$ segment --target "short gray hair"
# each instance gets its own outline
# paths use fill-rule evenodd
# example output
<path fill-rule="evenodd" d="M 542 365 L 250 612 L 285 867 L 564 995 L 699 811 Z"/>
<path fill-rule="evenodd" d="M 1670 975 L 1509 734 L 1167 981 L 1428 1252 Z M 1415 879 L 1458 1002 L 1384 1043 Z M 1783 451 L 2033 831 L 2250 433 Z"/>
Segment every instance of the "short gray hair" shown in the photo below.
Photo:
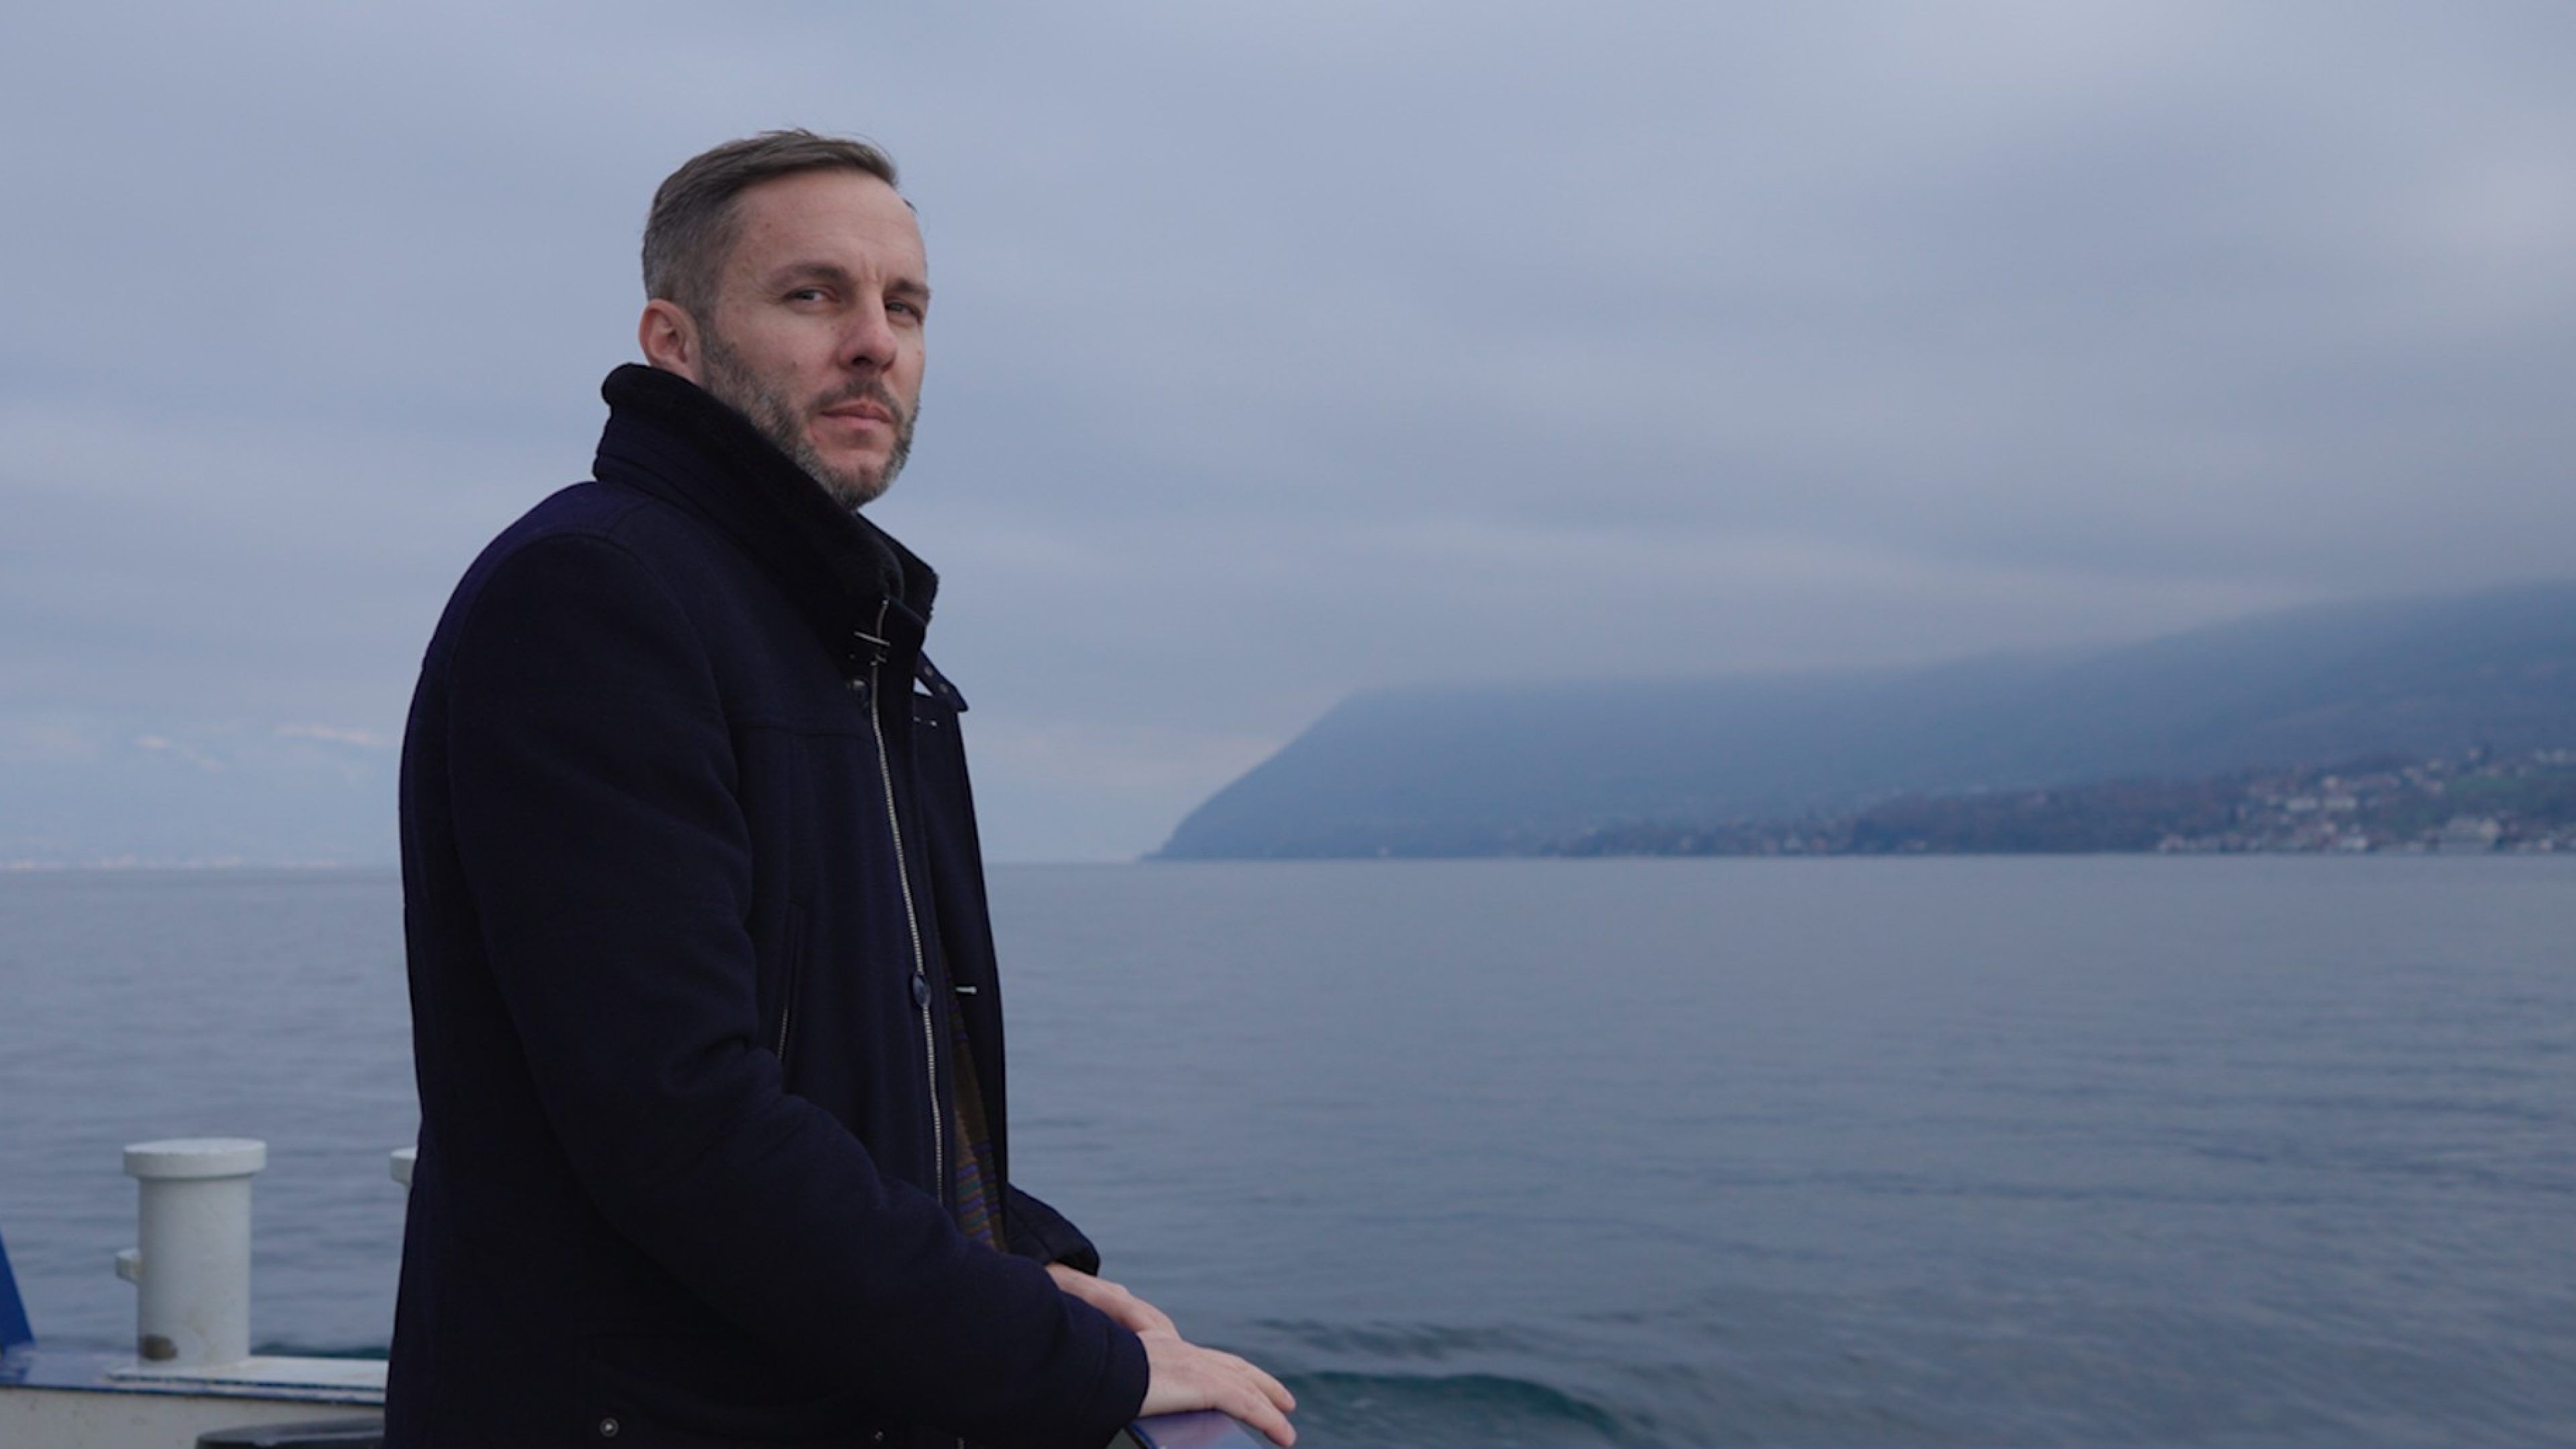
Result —
<path fill-rule="evenodd" d="M 642 239 L 642 269 L 647 298 L 670 300 L 698 319 L 710 316 L 721 273 L 738 233 L 736 203 L 741 193 L 765 181 L 811 171 L 846 170 L 874 176 L 891 187 L 899 185 L 896 164 L 882 148 L 868 142 L 788 128 L 721 144 L 687 161 L 661 184 L 654 196 Z"/>

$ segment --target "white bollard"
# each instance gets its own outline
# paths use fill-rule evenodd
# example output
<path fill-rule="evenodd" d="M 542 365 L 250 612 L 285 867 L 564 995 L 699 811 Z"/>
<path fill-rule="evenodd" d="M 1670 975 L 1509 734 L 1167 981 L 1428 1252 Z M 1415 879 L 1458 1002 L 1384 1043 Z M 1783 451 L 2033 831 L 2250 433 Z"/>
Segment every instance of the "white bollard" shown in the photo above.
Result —
<path fill-rule="evenodd" d="M 140 1182 L 140 1247 L 118 1255 L 117 1271 L 138 1286 L 137 1355 L 152 1367 L 183 1368 L 233 1362 L 249 1357 L 251 1178 L 265 1167 L 265 1142 L 247 1139 L 182 1139 L 131 1145 L 124 1149 L 124 1170 Z"/>

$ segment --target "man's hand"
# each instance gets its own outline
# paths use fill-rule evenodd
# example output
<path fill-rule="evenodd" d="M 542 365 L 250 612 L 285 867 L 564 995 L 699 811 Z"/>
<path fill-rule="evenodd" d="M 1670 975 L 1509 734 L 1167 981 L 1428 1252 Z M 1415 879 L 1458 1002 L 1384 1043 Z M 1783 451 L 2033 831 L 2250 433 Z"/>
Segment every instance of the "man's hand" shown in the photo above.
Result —
<path fill-rule="evenodd" d="M 1117 1283 L 1077 1271 L 1061 1263 L 1047 1265 L 1047 1271 L 1062 1291 L 1096 1308 L 1140 1336 L 1150 1332 L 1160 1332 L 1177 1336 L 1177 1330 L 1171 1319 L 1160 1310 Z"/>
<path fill-rule="evenodd" d="M 1139 1334 L 1149 1356 L 1150 1382 L 1140 1413 L 1150 1415 L 1202 1409 L 1216 1409 L 1255 1429 L 1283 1448 L 1294 1444 L 1296 1433 L 1286 1415 L 1296 1407 L 1293 1395 L 1273 1376 L 1238 1356 L 1194 1345 L 1165 1330 Z"/>
<path fill-rule="evenodd" d="M 1138 1335 L 1148 1351 L 1150 1379 L 1141 1413 L 1148 1415 L 1203 1409 L 1219 1410 L 1259 1431 L 1283 1448 L 1294 1443 L 1296 1433 L 1285 1415 L 1295 1407 L 1294 1397 L 1274 1377 L 1240 1357 L 1188 1343 L 1163 1312 L 1118 1284 L 1052 1263 L 1047 1269 L 1062 1291 L 1093 1306 Z"/>

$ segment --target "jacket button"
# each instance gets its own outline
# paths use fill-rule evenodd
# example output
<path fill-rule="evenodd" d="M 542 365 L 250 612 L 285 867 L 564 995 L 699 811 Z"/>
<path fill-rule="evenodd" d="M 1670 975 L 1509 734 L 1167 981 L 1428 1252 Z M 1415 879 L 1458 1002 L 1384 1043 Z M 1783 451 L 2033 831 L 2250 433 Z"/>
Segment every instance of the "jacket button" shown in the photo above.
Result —
<path fill-rule="evenodd" d="M 598 1428 L 599 1435 L 604 1438 L 614 1438 L 620 1433 L 619 1421 L 613 1417 L 604 1417 L 599 1421 Z"/>
<path fill-rule="evenodd" d="M 925 1007 L 928 1003 L 930 992 L 926 978 L 916 974 L 911 980 L 912 996 L 916 1007 Z"/>

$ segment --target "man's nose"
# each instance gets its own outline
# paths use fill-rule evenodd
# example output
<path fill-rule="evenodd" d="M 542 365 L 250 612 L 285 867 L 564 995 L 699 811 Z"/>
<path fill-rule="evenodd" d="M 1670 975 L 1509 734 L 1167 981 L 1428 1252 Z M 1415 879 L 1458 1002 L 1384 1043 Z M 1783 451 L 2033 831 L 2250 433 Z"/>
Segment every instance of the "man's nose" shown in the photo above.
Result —
<path fill-rule="evenodd" d="M 846 365 L 882 373 L 890 368 L 896 354 L 897 340 L 895 330 L 882 305 L 855 309 L 843 350 Z"/>

